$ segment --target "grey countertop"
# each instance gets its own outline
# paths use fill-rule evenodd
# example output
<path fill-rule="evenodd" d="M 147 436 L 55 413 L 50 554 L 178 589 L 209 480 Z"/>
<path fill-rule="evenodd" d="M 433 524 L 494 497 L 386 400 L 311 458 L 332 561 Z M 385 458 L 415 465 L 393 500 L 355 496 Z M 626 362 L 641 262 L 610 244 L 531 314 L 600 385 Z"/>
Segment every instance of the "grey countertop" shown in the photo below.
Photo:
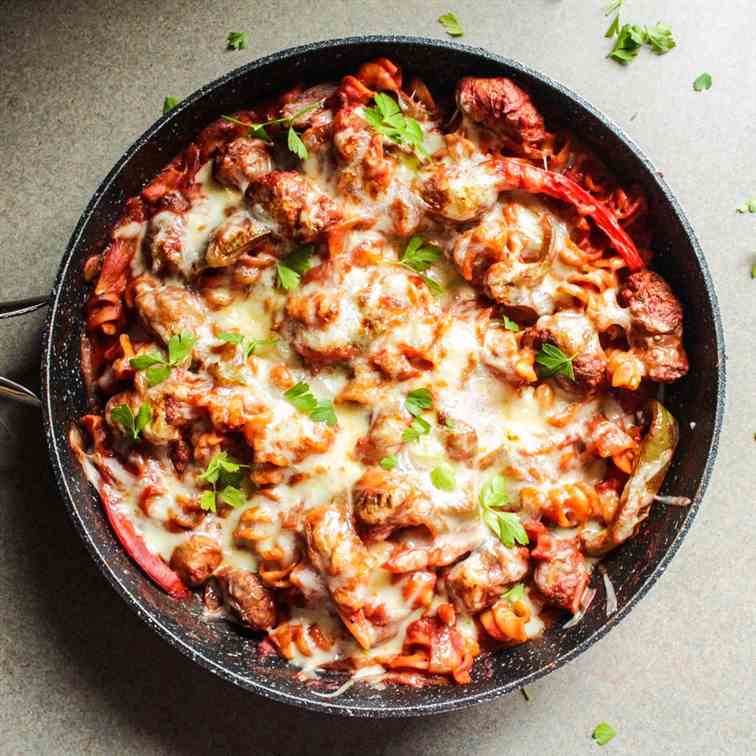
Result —
<path fill-rule="evenodd" d="M 620 734 L 605 750 L 615 754 L 753 754 L 756 692 L 753 511 L 756 467 L 753 323 L 756 285 L 748 273 L 756 257 L 756 215 L 737 215 L 733 208 L 756 193 L 756 61 L 752 38 L 756 15 L 752 1 L 626 0 L 625 19 L 641 23 L 668 22 L 679 46 L 663 58 L 644 52 L 627 69 L 607 60 L 602 2 L 585 0 L 497 0 L 474 3 L 371 0 L 328 2 L 143 2 L 14 2 L 0 3 L 0 299 L 10 299 L 48 290 L 66 241 L 89 196 L 124 148 L 159 115 L 164 95 L 185 96 L 202 84 L 256 57 L 302 42 L 369 32 L 443 36 L 435 18 L 454 9 L 465 26 L 464 42 L 513 57 L 564 82 L 620 123 L 647 150 L 680 199 L 700 237 L 720 295 L 728 348 L 728 410 L 719 459 L 700 515 L 665 575 L 624 622 L 577 660 L 532 686 L 529 704 L 518 693 L 466 711 L 425 719 L 395 721 L 333 720 L 275 704 L 240 691 L 196 667 L 149 631 L 113 592 L 94 567 L 64 514 L 48 466 L 38 416 L 34 410 L 0 402 L 0 587 L 0 753 L 72 753 L 439 754 L 578 754 L 598 751 L 589 734 L 601 719 L 613 723 Z M 0 325 L 0 374 L 33 381 L 39 358 L 40 316 Z M 245 52 L 225 52 L 223 39 L 230 30 L 248 30 L 252 42 Z M 715 77 L 711 91 L 694 94 L 691 81 L 705 69 Z"/>

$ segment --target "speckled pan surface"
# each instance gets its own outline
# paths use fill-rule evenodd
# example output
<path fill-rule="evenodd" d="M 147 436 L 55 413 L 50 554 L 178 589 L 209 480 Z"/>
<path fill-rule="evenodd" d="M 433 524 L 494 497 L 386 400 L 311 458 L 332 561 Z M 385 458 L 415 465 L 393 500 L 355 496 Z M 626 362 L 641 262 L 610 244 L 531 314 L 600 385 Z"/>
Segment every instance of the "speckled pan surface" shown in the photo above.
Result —
<path fill-rule="evenodd" d="M 652 164 L 626 134 L 586 102 L 556 82 L 514 61 L 451 42 L 381 35 L 316 43 L 284 51 L 251 63 L 198 90 L 141 136 L 120 160 L 98 188 L 78 224 L 66 249 L 55 285 L 43 343 L 42 383 L 45 425 L 49 451 L 62 497 L 82 540 L 109 581 L 136 613 L 170 643 L 212 672 L 244 688 L 279 701 L 346 716 L 395 717 L 439 713 L 482 702 L 522 686 L 574 658 L 620 621 L 666 568 L 700 507 L 715 457 L 724 406 L 725 376 L 724 342 L 715 293 L 699 244 L 680 206 Z M 677 454 L 662 493 L 691 497 L 692 507 L 655 507 L 636 538 L 613 553 L 604 563 L 617 592 L 619 611 L 607 621 L 603 611 L 603 587 L 585 620 L 569 630 L 554 628 L 540 640 L 484 657 L 477 662 L 471 685 L 418 689 L 392 687 L 379 691 L 357 684 L 335 699 L 321 696 L 344 682 L 344 676 L 328 675 L 315 684 L 298 682 L 292 669 L 277 658 L 257 655 L 257 640 L 224 623 L 205 623 L 199 602 L 174 602 L 143 576 L 113 537 L 93 489 L 89 486 L 68 447 L 66 435 L 72 421 L 84 411 L 84 395 L 77 361 L 86 291 L 80 272 L 85 259 L 102 247 L 127 198 L 133 195 L 209 121 L 298 83 L 337 78 L 367 59 L 381 55 L 389 56 L 407 71 L 425 78 L 435 92 L 449 91 L 463 75 L 508 75 L 527 89 L 549 122 L 565 124 L 587 141 L 623 177 L 640 183 L 648 195 L 656 225 L 655 264 L 681 299 L 685 310 L 686 345 L 692 366 L 689 376 L 667 389 L 665 401 L 680 422 L 681 436 Z"/>

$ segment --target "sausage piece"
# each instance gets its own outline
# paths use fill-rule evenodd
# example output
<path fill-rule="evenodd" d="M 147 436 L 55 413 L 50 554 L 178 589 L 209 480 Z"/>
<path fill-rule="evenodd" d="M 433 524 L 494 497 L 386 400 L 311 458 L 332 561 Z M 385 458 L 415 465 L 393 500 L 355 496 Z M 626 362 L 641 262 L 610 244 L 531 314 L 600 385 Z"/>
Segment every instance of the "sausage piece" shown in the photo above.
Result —
<path fill-rule="evenodd" d="M 263 630 L 271 628 L 276 624 L 276 609 L 271 591 L 264 586 L 256 574 L 244 569 L 225 566 L 215 573 L 223 595 L 225 606 L 229 609 L 242 625 L 255 630 Z"/>
<path fill-rule="evenodd" d="M 480 546 L 466 558 L 451 568 L 446 577 L 446 586 L 454 604 L 462 610 L 470 612 L 480 611 L 493 605 L 500 597 L 505 587 L 520 580 L 528 571 L 528 548 L 509 548 L 497 541 L 490 540 Z"/>
<path fill-rule="evenodd" d="M 575 539 L 556 539 L 549 533 L 544 533 L 539 536 L 537 546 L 531 553 L 532 558 L 540 561 L 534 572 L 534 582 L 549 603 L 566 609 L 574 614 L 578 609 L 582 595 L 589 581 L 590 574 L 584 558 Z"/>
<path fill-rule="evenodd" d="M 170 562 L 170 566 L 179 576 L 185 584 L 195 587 L 201 585 L 207 580 L 222 561 L 222 551 L 216 542 L 206 536 L 196 535 L 177 546 L 173 551 Z"/>
<path fill-rule="evenodd" d="M 336 223 L 342 218 L 342 211 L 331 199 L 301 174 L 294 171 L 273 171 L 250 184 L 246 192 L 246 199 L 252 213 L 258 220 L 270 225 L 277 235 L 300 242 L 311 242 Z"/>
<path fill-rule="evenodd" d="M 543 118 L 531 101 L 529 95 L 508 78 L 483 78 L 465 77 L 458 82 L 456 96 L 458 108 L 471 120 L 483 125 L 509 141 L 519 145 L 532 145 L 544 139 L 545 133 Z"/>
<path fill-rule="evenodd" d="M 645 365 L 648 377 L 658 382 L 673 382 L 688 373 L 688 359 L 682 343 L 682 329 L 683 315 L 681 305 L 663 278 L 652 270 L 641 270 L 629 276 L 620 290 L 618 298 L 620 304 L 630 309 L 632 323 L 628 340 L 633 351 L 637 353 Z"/>
<path fill-rule="evenodd" d="M 223 146 L 215 157 L 214 168 L 215 177 L 222 185 L 245 192 L 250 182 L 270 172 L 273 166 L 266 143 L 261 140 L 245 137 L 240 137 Z"/>

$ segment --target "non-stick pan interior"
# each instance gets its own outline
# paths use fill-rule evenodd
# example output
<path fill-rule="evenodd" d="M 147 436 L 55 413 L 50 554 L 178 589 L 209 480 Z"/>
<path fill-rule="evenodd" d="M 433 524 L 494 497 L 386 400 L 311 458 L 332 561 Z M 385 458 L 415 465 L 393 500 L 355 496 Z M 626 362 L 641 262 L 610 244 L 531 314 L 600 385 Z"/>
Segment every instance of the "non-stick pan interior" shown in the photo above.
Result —
<path fill-rule="evenodd" d="M 143 619 L 170 642 L 210 670 L 243 687 L 281 701 L 346 715 L 402 716 L 445 711 L 492 698 L 548 672 L 578 654 L 615 624 L 662 572 L 694 518 L 713 464 L 724 398 L 724 361 L 722 333 L 714 292 L 698 244 L 680 208 L 651 164 L 619 129 L 562 86 L 514 62 L 449 42 L 395 37 L 367 37 L 319 43 L 276 54 L 246 66 L 199 90 L 137 141 L 100 186 L 74 232 L 61 265 L 45 335 L 42 371 L 46 428 L 51 456 L 63 498 L 87 547 L 111 583 Z M 656 506 L 637 537 L 614 553 L 604 562 L 617 593 L 619 612 L 607 620 L 603 608 L 603 587 L 588 615 L 575 628 L 550 630 L 543 639 L 477 660 L 471 685 L 415 688 L 390 686 L 381 691 L 358 683 L 334 699 L 319 696 L 339 686 L 346 678 L 332 673 L 310 684 L 297 680 L 296 671 L 276 657 L 257 654 L 257 639 L 221 622 L 205 622 L 198 600 L 182 603 L 171 600 L 141 574 L 113 537 L 96 497 L 68 448 L 66 436 L 72 421 L 85 411 L 78 352 L 86 293 L 80 272 L 86 258 L 101 249 L 127 198 L 137 193 L 201 128 L 216 118 L 297 84 L 336 79 L 377 55 L 390 57 L 409 75 L 421 76 L 435 93 L 450 93 L 461 75 L 507 75 L 528 90 L 550 124 L 565 124 L 590 144 L 623 179 L 641 184 L 650 200 L 656 223 L 656 265 L 682 300 L 685 310 L 686 345 L 692 366 L 689 376 L 667 389 L 665 401 L 681 423 L 680 445 L 663 493 L 693 498 L 691 508 Z"/>

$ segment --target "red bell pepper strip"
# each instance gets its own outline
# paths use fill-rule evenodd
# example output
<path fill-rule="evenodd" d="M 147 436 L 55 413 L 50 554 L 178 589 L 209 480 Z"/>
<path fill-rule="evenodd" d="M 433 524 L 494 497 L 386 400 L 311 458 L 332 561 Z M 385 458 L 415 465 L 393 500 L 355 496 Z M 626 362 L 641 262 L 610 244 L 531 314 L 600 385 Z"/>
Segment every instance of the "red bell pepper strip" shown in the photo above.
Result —
<path fill-rule="evenodd" d="M 497 188 L 502 191 L 522 190 L 531 193 L 545 194 L 573 205 L 580 214 L 592 218 L 595 223 L 608 237 L 613 247 L 621 256 L 631 271 L 637 271 L 645 266 L 643 261 L 633 241 L 621 226 L 613 212 L 574 181 L 559 173 L 542 169 L 522 160 L 513 158 L 494 158 L 489 162 L 498 179 Z"/>

